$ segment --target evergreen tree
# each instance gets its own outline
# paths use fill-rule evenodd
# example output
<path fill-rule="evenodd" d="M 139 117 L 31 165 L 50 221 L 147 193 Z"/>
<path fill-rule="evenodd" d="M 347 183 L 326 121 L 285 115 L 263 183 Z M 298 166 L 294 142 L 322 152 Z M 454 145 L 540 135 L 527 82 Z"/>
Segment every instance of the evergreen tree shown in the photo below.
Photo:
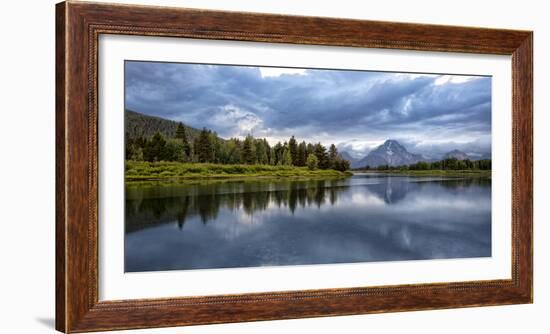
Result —
<path fill-rule="evenodd" d="M 294 136 L 293 136 L 289 139 L 288 146 L 289 150 L 293 164 L 296 165 L 296 163 L 298 160 L 298 146 L 296 140 Z"/>
<path fill-rule="evenodd" d="M 284 149 L 283 145 L 279 142 L 274 146 L 274 152 L 273 165 L 277 165 L 281 164 L 282 160 L 283 150 Z"/>
<path fill-rule="evenodd" d="M 211 151 L 212 149 L 211 156 L 211 162 L 216 163 L 220 163 L 221 161 L 221 155 L 222 147 L 221 142 L 218 137 L 216 132 L 209 131 L 209 140 L 211 144 Z"/>
<path fill-rule="evenodd" d="M 482 170 L 491 170 L 492 166 L 491 167 L 492 163 L 490 159 L 483 159 L 478 161 L 478 168 Z"/>
<path fill-rule="evenodd" d="M 344 159 L 339 156 L 337 156 L 333 163 L 333 167 L 332 168 L 339 171 L 345 171 L 350 169 L 350 163 L 349 161 Z"/>
<path fill-rule="evenodd" d="M 269 163 L 268 156 L 265 145 L 263 140 L 256 140 L 255 142 L 256 162 L 260 164 L 265 164 Z"/>
<path fill-rule="evenodd" d="M 135 138 L 130 136 L 130 135 L 127 131 L 125 135 L 126 140 L 125 145 L 125 160 L 144 161 L 143 151 L 147 142 L 147 140 L 142 136 L 140 136 Z"/>
<path fill-rule="evenodd" d="M 139 148 L 144 149 L 147 142 L 147 139 L 140 135 L 140 136 L 135 139 L 134 141 L 134 145 Z"/>
<path fill-rule="evenodd" d="M 321 143 L 317 143 L 314 147 L 314 153 L 316 156 L 318 160 L 318 167 L 321 169 L 326 169 L 330 168 L 329 163 L 328 155 L 327 154 L 326 149 Z"/>
<path fill-rule="evenodd" d="M 264 137 L 263 142 L 264 148 L 266 153 L 267 159 L 266 163 L 269 164 L 271 164 L 272 159 L 271 155 L 272 151 L 270 146 L 266 139 Z"/>
<path fill-rule="evenodd" d="M 306 165 L 307 155 L 307 147 L 305 141 L 302 141 L 298 146 L 297 155 L 297 159 L 295 163 L 296 166 L 304 166 Z"/>
<path fill-rule="evenodd" d="M 151 140 L 147 142 L 143 151 L 143 155 L 145 160 L 153 162 L 153 161 L 157 161 L 164 160 L 166 153 L 166 142 L 162 135 L 158 131 L 151 139 Z"/>
<path fill-rule="evenodd" d="M 181 121 L 178 125 L 176 132 L 176 138 L 180 139 L 182 143 L 183 151 L 186 160 L 191 158 L 191 147 L 188 140 L 186 130 Z"/>
<path fill-rule="evenodd" d="M 314 154 L 315 148 L 315 147 L 312 143 L 308 143 L 306 147 L 306 151 L 308 157 L 309 154 Z"/>
<path fill-rule="evenodd" d="M 126 141 L 125 144 L 125 159 L 127 160 L 131 160 L 131 156 L 133 155 L 134 149 L 134 139 L 129 137 L 129 135 L 127 131 L 125 134 Z"/>
<path fill-rule="evenodd" d="M 182 145 L 180 141 L 176 139 L 170 139 L 166 141 L 166 144 L 163 150 L 162 156 L 160 160 L 169 161 L 177 161 L 182 162 L 186 160 L 186 158 L 184 155 L 183 149 Z"/>
<path fill-rule="evenodd" d="M 182 139 L 186 138 L 186 133 L 185 128 L 181 122 L 179 122 L 176 131 L 176 135 L 174 136 L 178 139 Z"/>
<path fill-rule="evenodd" d="M 329 168 L 338 169 L 336 168 L 336 164 L 338 157 L 338 152 L 336 146 L 333 144 L 331 144 L 329 149 L 329 153 L 328 157 L 329 161 Z"/>
<path fill-rule="evenodd" d="M 227 163 L 234 164 L 241 164 L 242 144 L 240 140 L 236 138 L 231 138 L 233 139 L 228 140 L 225 145 L 225 149 L 227 153 Z"/>
<path fill-rule="evenodd" d="M 245 164 L 255 164 L 256 162 L 255 150 L 254 141 L 253 137 L 251 135 L 247 135 L 243 143 L 242 155 L 241 162 Z"/>
<path fill-rule="evenodd" d="M 213 147 L 211 140 L 210 132 L 205 128 L 203 128 L 198 136 L 195 141 L 194 149 L 194 153 L 196 157 L 197 161 L 202 163 L 211 162 L 214 160 L 213 153 L 214 152 Z"/>
<path fill-rule="evenodd" d="M 350 161 L 344 159 L 340 159 L 341 164 L 340 165 L 340 171 L 346 171 L 351 169 L 351 166 Z"/>
<path fill-rule="evenodd" d="M 286 148 L 284 150 L 282 159 L 281 164 L 287 166 L 291 166 L 292 164 L 292 157 L 290 151 L 290 149 Z"/>
<path fill-rule="evenodd" d="M 199 154 L 198 154 L 200 146 L 199 137 L 195 137 L 194 141 L 193 142 L 192 148 L 191 161 L 196 163 L 197 162 L 199 161 Z"/>
<path fill-rule="evenodd" d="M 125 152 L 126 160 L 143 161 L 170 161 L 230 164 L 265 164 L 291 166 L 307 166 L 311 168 L 327 169 L 331 168 L 344 171 L 350 169 L 349 162 L 340 156 L 335 145 L 331 144 L 328 150 L 320 143 L 314 144 L 303 141 L 298 143 L 294 135 L 285 143 L 279 142 L 271 148 L 266 138 L 258 139 L 249 134 L 243 141 L 236 138 L 225 140 L 220 139 L 214 131 L 203 128 L 191 145 L 187 135 L 188 129 L 180 122 L 175 130 L 175 137 L 165 139 L 160 132 L 155 133 L 151 139 L 147 139 L 142 136 L 133 137 L 126 133 Z M 409 166 L 401 166 L 401 168 L 420 169 L 491 169 L 491 160 L 482 160 L 476 161 L 451 159 L 428 163 L 422 162 Z M 389 166 L 381 166 L 379 168 L 389 168 Z"/>
<path fill-rule="evenodd" d="M 270 156 L 269 164 L 272 165 L 276 165 L 276 158 L 275 149 L 273 147 L 270 149 L 270 153 L 269 158 Z"/>

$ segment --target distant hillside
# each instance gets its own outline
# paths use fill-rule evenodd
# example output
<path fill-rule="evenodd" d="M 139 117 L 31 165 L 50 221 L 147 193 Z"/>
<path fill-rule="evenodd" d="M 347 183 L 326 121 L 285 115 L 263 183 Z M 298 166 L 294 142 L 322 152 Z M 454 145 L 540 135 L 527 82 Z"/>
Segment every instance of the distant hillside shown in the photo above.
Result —
<path fill-rule="evenodd" d="M 443 158 L 445 159 L 454 158 L 458 160 L 465 160 L 469 159 L 470 160 L 475 160 L 468 155 L 464 152 L 457 149 L 451 151 L 446 153 Z"/>
<path fill-rule="evenodd" d="M 149 138 L 153 136 L 156 132 L 160 132 L 164 137 L 169 138 L 175 137 L 176 130 L 179 122 L 165 119 L 159 117 L 151 116 L 129 110 L 125 110 L 125 131 L 129 136 L 131 138 L 142 136 Z M 200 130 L 186 125 L 184 124 L 189 141 L 192 142 L 200 134 Z"/>
<path fill-rule="evenodd" d="M 467 153 L 456 149 L 446 153 L 443 157 L 443 159 L 454 158 L 458 160 L 465 160 L 467 159 L 473 161 L 488 159 L 491 159 L 491 154 L 490 152 L 480 153 L 475 152 Z"/>

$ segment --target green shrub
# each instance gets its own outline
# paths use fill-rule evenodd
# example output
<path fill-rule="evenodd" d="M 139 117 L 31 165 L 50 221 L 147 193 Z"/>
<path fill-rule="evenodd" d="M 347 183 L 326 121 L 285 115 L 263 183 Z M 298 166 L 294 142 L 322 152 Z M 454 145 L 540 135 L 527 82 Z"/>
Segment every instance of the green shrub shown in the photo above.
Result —
<path fill-rule="evenodd" d="M 134 169 L 130 169 L 126 171 L 125 174 L 128 175 L 138 175 L 138 171 Z"/>
<path fill-rule="evenodd" d="M 307 157 L 306 164 L 309 170 L 313 170 L 317 169 L 319 160 L 318 160 L 317 156 L 313 154 L 309 154 Z"/>

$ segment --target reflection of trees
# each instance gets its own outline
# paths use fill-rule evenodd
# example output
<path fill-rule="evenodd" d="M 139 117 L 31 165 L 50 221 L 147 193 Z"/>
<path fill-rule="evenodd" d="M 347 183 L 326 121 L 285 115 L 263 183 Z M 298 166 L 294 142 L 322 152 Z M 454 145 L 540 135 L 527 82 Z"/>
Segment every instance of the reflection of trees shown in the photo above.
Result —
<path fill-rule="evenodd" d="M 299 193 L 298 195 L 299 190 L 296 185 L 297 184 L 292 184 L 288 196 L 288 206 L 293 215 L 295 211 L 297 206 Z"/>
<path fill-rule="evenodd" d="M 444 187 L 448 189 L 458 189 L 465 188 L 471 186 L 491 186 L 491 179 L 489 178 L 463 178 L 465 179 L 446 180 L 438 181 L 439 184 Z"/>
<path fill-rule="evenodd" d="M 241 206 L 245 212 L 250 215 L 257 211 L 262 211 L 267 209 L 269 203 L 270 197 L 270 192 L 249 192 L 239 193 L 233 194 L 235 198 L 237 205 L 232 209 L 237 209 Z"/>
<path fill-rule="evenodd" d="M 275 190 L 263 190 L 222 193 L 211 192 L 204 194 L 186 194 L 181 196 L 153 198 L 144 198 L 137 196 L 126 201 L 126 232 L 133 232 L 147 227 L 176 221 L 180 229 L 184 228 L 185 220 L 197 215 L 204 224 L 217 218 L 221 208 L 225 208 L 232 211 L 242 209 L 246 214 L 251 215 L 255 212 L 267 210 L 271 205 L 280 208 L 287 208 L 293 214 L 297 207 L 315 206 L 319 207 L 328 201 L 332 204 L 337 203 L 339 193 L 345 190 L 347 186 L 331 187 L 329 181 L 316 181 L 307 183 L 291 182 L 285 189 Z"/>
<path fill-rule="evenodd" d="M 169 223 L 176 221 L 180 229 L 184 228 L 185 221 L 191 217 L 198 217 L 204 225 L 217 218 L 222 208 L 233 211 L 241 210 L 248 215 L 274 207 L 281 208 L 286 208 L 293 214 L 298 207 L 319 207 L 329 203 L 333 205 L 337 203 L 339 194 L 347 190 L 350 186 L 330 180 L 321 180 L 317 181 L 277 183 L 268 185 L 284 186 L 283 190 L 267 186 L 257 187 L 247 184 L 238 186 L 212 185 L 186 188 L 185 192 L 175 193 L 159 188 L 156 192 L 146 188 L 141 194 L 136 189 L 132 189 L 132 197 L 126 201 L 126 231 L 131 232 L 155 225 Z M 444 187 L 452 191 L 460 191 L 465 188 L 473 185 L 480 186 L 491 186 L 491 180 L 481 178 L 434 180 L 427 182 L 414 182 L 418 180 L 388 177 L 383 179 L 380 183 L 365 185 L 370 193 L 378 197 L 388 204 L 394 204 L 404 199 L 409 192 L 436 185 Z"/>
<path fill-rule="evenodd" d="M 183 229 L 183 228 L 187 214 L 188 209 L 190 200 L 188 196 L 185 196 L 182 200 L 181 206 L 179 211 L 178 211 L 176 215 L 177 217 L 178 226 L 180 230 Z"/>
<path fill-rule="evenodd" d="M 198 199 L 194 201 L 194 206 L 193 208 L 196 213 L 197 211 L 199 215 L 203 224 L 205 224 L 210 220 L 216 218 L 218 214 L 220 205 L 220 201 L 219 197 L 214 194 L 209 194 L 207 195 L 200 195 L 195 198 Z"/>

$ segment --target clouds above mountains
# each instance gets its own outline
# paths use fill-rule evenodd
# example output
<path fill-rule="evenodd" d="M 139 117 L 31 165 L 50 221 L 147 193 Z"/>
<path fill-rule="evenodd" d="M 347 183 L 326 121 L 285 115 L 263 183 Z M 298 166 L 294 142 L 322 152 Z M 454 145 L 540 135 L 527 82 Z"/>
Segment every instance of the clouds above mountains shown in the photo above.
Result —
<path fill-rule="evenodd" d="M 265 137 L 270 141 L 285 140 L 293 134 L 300 140 L 337 144 L 341 148 L 359 156 L 389 138 L 400 140 L 411 151 L 426 153 L 456 148 L 470 151 L 489 152 L 491 143 L 491 79 L 487 77 L 410 74 L 358 71 L 269 68 L 234 66 L 185 64 L 127 61 L 126 66 L 126 108 L 143 113 L 179 121 L 198 128 L 206 127 L 215 130 L 222 137 L 242 137 L 249 133 L 257 137 Z"/>

